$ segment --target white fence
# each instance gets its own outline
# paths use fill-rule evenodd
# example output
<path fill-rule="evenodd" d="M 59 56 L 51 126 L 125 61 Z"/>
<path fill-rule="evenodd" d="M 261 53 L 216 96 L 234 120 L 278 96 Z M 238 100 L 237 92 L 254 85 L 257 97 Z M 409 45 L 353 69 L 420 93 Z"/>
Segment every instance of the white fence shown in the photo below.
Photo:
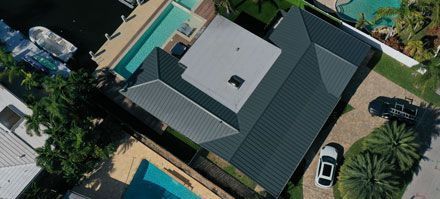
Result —
<path fill-rule="evenodd" d="M 363 41 L 376 48 L 380 50 L 384 53 L 392 57 L 405 65 L 409 67 L 412 67 L 419 64 L 419 62 L 413 59 L 381 42 L 369 35 L 357 29 L 350 25 L 343 22 L 342 23 L 342 29 L 352 35 Z"/>

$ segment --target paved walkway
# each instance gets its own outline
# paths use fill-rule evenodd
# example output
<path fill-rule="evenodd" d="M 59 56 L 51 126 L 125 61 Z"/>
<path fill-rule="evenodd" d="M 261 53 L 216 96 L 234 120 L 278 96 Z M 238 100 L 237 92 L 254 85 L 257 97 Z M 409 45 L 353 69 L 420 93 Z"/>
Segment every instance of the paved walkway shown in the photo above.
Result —
<path fill-rule="evenodd" d="M 369 134 L 373 129 L 381 125 L 386 121 L 381 118 L 375 117 L 371 117 L 368 111 L 368 103 L 379 96 L 387 96 L 391 97 L 395 96 L 401 98 L 408 97 L 414 99 L 414 104 L 418 104 L 422 101 L 419 98 L 397 85 L 375 72 L 371 71 L 356 91 L 348 103 L 355 109 L 341 116 L 333 127 L 327 138 L 324 142 L 324 145 L 333 142 L 342 145 L 345 151 L 357 140 Z M 333 198 L 333 193 L 332 189 L 326 190 L 315 187 L 314 180 L 318 158 L 318 154 L 316 154 L 312 162 L 304 174 L 303 186 L 304 196 L 305 199 L 316 199 Z"/>
<path fill-rule="evenodd" d="M 74 188 L 73 191 L 92 198 L 122 198 L 123 194 L 130 183 L 142 160 L 146 160 L 153 164 L 160 169 L 198 195 L 208 199 L 216 199 L 221 198 L 211 191 L 196 180 L 152 150 L 132 137 L 128 138 L 119 146 L 117 151 L 109 161 L 105 161 L 87 180 L 80 185 Z"/>

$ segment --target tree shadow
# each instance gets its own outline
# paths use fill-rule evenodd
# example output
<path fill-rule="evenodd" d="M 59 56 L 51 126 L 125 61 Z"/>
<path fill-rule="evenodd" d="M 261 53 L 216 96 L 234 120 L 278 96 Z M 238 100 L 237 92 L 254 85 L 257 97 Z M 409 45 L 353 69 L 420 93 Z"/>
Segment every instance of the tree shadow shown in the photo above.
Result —
<path fill-rule="evenodd" d="M 422 103 L 420 106 L 421 112 L 420 114 L 422 115 L 417 124 L 413 128 L 417 136 L 417 138 L 421 146 L 419 150 L 420 154 L 424 154 L 431 149 L 432 141 L 440 136 L 440 109 L 430 104 Z M 420 167 L 418 163 L 413 169 L 413 173 L 417 175 L 420 171 Z M 423 155 L 422 160 L 429 160 L 429 158 Z"/>
<path fill-rule="evenodd" d="M 73 190 L 86 196 L 93 198 L 121 198 L 126 189 L 128 185 L 129 176 L 132 171 L 127 171 L 125 179 L 116 179 L 110 175 L 117 170 L 114 159 L 110 158 L 104 161 L 103 161 L 96 165 L 94 170 L 88 174 L 81 181 L 78 186 L 74 187 Z M 130 137 L 128 134 L 119 132 L 120 133 L 114 133 L 114 135 L 120 134 L 118 137 L 113 138 L 113 142 L 119 150 L 115 150 L 114 153 L 123 153 L 133 146 L 136 139 Z M 133 166 L 132 164 L 130 168 Z"/>

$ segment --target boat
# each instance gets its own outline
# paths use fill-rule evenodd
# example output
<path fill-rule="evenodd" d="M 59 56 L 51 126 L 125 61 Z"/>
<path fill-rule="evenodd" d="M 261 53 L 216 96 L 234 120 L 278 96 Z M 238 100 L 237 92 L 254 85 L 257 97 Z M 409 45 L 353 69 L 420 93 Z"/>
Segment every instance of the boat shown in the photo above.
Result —
<path fill-rule="evenodd" d="M 30 28 L 29 33 L 29 37 L 31 41 L 39 46 L 51 54 L 55 57 L 65 62 L 67 62 L 73 55 L 77 49 L 73 44 L 46 28 L 41 26 L 38 26 Z"/>

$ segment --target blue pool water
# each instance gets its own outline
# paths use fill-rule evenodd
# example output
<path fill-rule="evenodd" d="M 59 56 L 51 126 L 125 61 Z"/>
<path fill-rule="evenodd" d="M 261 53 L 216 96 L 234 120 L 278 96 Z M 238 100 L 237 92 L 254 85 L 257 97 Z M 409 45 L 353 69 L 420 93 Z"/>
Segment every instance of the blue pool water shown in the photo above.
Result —
<path fill-rule="evenodd" d="M 126 54 L 119 63 L 115 66 L 114 71 L 122 76 L 127 79 L 132 75 L 144 60 L 150 53 L 155 47 L 161 47 L 167 40 L 181 25 L 185 21 L 190 17 L 189 13 L 171 4 L 169 4 L 152 24 L 144 33 L 140 38 L 134 45 Z"/>
<path fill-rule="evenodd" d="M 376 11 L 382 8 L 389 7 L 400 8 L 401 0 L 351 0 L 347 3 L 342 3 L 346 0 L 339 0 L 336 6 L 339 16 L 343 19 L 348 21 L 355 22 L 359 19 L 361 13 L 364 13 L 365 17 L 368 21 L 373 22 L 374 20 Z M 387 17 L 378 21 L 371 26 L 367 27 L 369 29 L 373 29 L 380 26 L 388 26 L 390 27 L 394 25 L 393 17 Z"/>
<path fill-rule="evenodd" d="M 184 186 L 176 181 L 165 173 L 146 160 L 142 160 L 142 161 L 132 180 L 125 193 L 123 198 L 128 199 L 169 199 L 198 199 L 200 198 Z"/>
<path fill-rule="evenodd" d="M 196 4 L 197 4 L 199 0 L 174 0 L 177 2 L 181 5 L 182 5 L 187 8 L 191 10 L 193 9 Z"/>

